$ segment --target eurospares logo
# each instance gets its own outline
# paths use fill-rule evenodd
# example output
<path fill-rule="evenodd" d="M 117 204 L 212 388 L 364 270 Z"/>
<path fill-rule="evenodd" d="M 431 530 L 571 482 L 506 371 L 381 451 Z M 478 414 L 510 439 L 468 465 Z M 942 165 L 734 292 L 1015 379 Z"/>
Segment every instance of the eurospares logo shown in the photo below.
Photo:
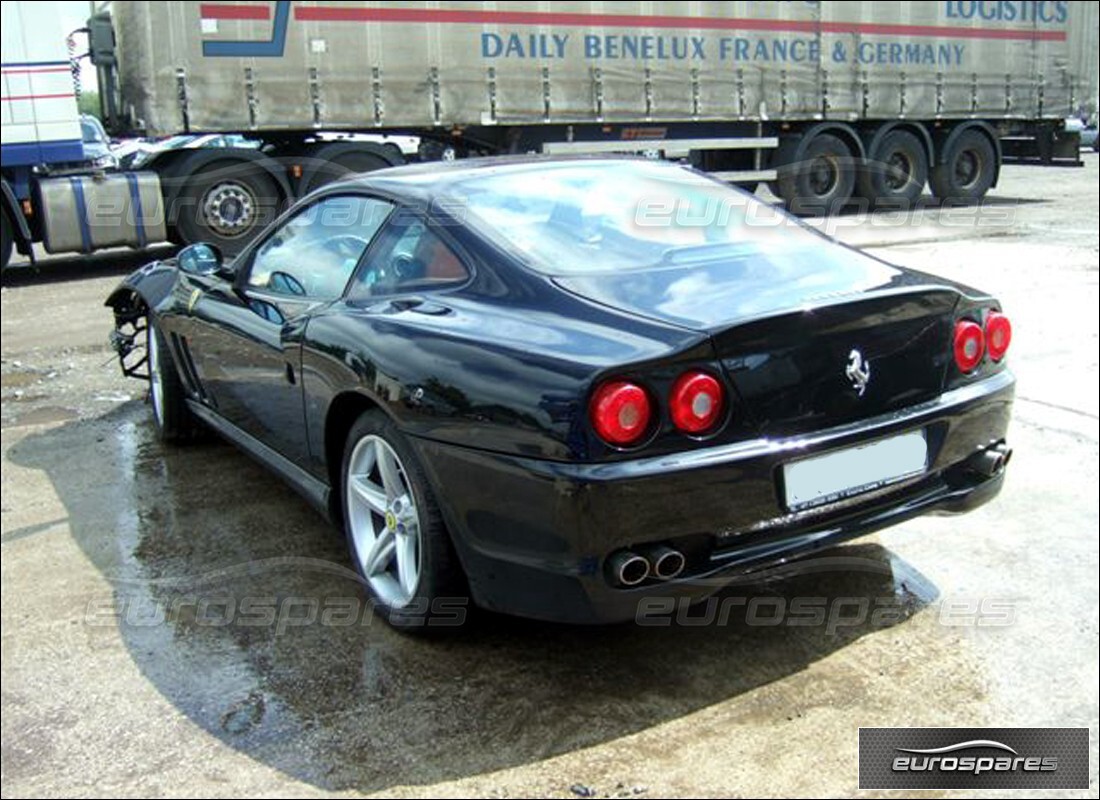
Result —
<path fill-rule="evenodd" d="M 859 789 L 1088 789 L 1089 732 L 1087 728 L 1015 728 L 993 729 L 951 728 L 859 728 Z"/>

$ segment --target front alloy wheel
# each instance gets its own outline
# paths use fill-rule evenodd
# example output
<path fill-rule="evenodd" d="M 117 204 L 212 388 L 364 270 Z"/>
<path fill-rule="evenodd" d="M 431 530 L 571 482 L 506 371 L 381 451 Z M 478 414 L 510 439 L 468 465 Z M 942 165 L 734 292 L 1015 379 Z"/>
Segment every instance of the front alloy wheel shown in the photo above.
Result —
<path fill-rule="evenodd" d="M 150 402 L 155 424 L 158 429 L 162 429 L 164 416 L 163 411 L 165 394 L 163 368 L 161 362 L 161 350 L 158 340 L 158 335 L 151 321 L 147 321 L 147 360 L 150 384 Z"/>
<path fill-rule="evenodd" d="M 147 366 L 149 377 L 149 399 L 152 410 L 154 424 L 159 438 L 164 441 L 183 441 L 193 437 L 198 431 L 197 421 L 186 404 L 186 392 L 168 349 L 166 338 L 160 329 L 157 320 L 150 314 L 146 319 L 146 336 Z"/>

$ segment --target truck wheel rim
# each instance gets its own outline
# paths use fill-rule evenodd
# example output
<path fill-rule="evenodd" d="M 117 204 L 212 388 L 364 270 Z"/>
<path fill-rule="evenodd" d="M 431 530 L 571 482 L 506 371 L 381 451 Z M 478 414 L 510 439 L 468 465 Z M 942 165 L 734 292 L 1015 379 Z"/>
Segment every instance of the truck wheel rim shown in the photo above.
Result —
<path fill-rule="evenodd" d="M 908 186 L 912 175 L 912 165 L 908 158 L 900 150 L 890 154 L 887 160 L 887 169 L 885 175 L 885 184 L 888 189 L 895 192 L 903 190 Z"/>
<path fill-rule="evenodd" d="M 205 194 L 202 205 L 203 216 L 206 225 L 220 236 L 231 238 L 242 235 L 254 226 L 256 216 L 257 200 L 250 187 L 242 183 L 233 181 L 224 181 L 213 186 Z"/>
<path fill-rule="evenodd" d="M 818 156 L 811 161 L 809 175 L 810 190 L 818 197 L 825 197 L 833 191 L 839 180 L 839 166 L 834 158 L 827 156 Z"/>
<path fill-rule="evenodd" d="M 969 188 L 976 183 L 981 173 L 982 159 L 979 153 L 974 150 L 963 150 L 955 161 L 955 173 L 956 181 L 960 188 Z"/>
<path fill-rule="evenodd" d="M 381 437 L 368 435 L 355 445 L 350 459 L 345 490 L 348 510 L 348 524 L 354 552 L 353 556 L 376 597 L 390 607 L 405 607 L 414 597 L 419 587 L 421 548 L 421 529 L 419 513 L 409 482 L 407 470 L 393 448 Z"/>
<path fill-rule="evenodd" d="M 150 398 L 155 421 L 159 425 L 162 420 L 163 398 L 164 394 L 163 379 L 159 350 L 156 344 L 156 338 L 154 329 L 151 323 L 147 323 L 147 356 L 150 381 Z"/>

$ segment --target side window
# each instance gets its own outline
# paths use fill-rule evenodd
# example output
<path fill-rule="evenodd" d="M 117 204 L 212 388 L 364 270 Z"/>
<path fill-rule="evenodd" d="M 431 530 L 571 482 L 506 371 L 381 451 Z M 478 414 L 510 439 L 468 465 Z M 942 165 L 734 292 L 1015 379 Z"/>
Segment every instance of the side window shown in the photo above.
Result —
<path fill-rule="evenodd" d="M 408 213 L 395 215 L 395 219 L 383 232 L 377 247 L 372 249 L 350 288 L 349 299 L 359 299 L 440 288 L 464 282 L 470 276 L 467 268 L 451 248 L 422 220 Z"/>
<path fill-rule="evenodd" d="M 392 203 L 359 195 L 341 195 L 328 197 L 308 207 L 289 219 L 259 247 L 253 259 L 247 281 L 249 287 L 287 296 L 321 300 L 335 299 L 341 295 L 357 264 L 392 209 Z"/>

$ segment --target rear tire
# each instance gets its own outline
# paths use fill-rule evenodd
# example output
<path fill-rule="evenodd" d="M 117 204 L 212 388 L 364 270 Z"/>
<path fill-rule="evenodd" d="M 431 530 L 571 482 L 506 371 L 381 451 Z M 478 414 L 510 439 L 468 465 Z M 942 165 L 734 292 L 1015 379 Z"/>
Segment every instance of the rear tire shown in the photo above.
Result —
<path fill-rule="evenodd" d="M 349 432 L 345 445 L 341 476 L 342 510 L 350 555 L 377 612 L 394 628 L 404 631 L 422 631 L 462 625 L 468 612 L 468 591 L 433 492 L 418 457 L 396 425 L 379 410 L 362 413 Z"/>
<path fill-rule="evenodd" d="M 180 442 L 192 438 L 197 430 L 197 421 L 186 404 L 186 394 L 163 334 L 150 314 L 147 318 L 147 362 L 150 384 L 149 397 L 154 423 L 159 439 L 166 442 Z"/>
<path fill-rule="evenodd" d="M 961 133 L 942 156 L 942 163 L 937 163 L 931 173 L 930 184 L 934 195 L 944 200 L 971 202 L 979 200 L 986 194 L 992 185 L 996 171 L 996 152 L 992 143 L 981 131 L 970 129 Z"/>
<path fill-rule="evenodd" d="M 281 199 L 275 182 L 258 163 L 245 161 L 209 165 L 197 171 L 189 177 L 179 196 L 179 213 L 176 225 L 178 235 L 184 244 L 203 242 L 214 244 L 225 254 L 232 255 L 240 252 L 250 240 L 275 218 Z"/>
<path fill-rule="evenodd" d="M 788 158 L 793 158 L 793 146 L 780 149 L 777 185 L 779 195 L 792 212 L 799 215 L 833 214 L 842 209 L 850 200 L 855 186 L 854 158 L 848 146 L 839 138 L 830 134 L 820 134 L 812 138 L 804 148 L 801 159 L 796 162 L 784 163 Z"/>
<path fill-rule="evenodd" d="M 921 197 L 928 178 L 928 159 L 923 146 L 916 136 L 905 130 L 893 130 L 886 134 L 877 145 L 866 164 L 859 170 L 858 187 L 860 195 L 878 205 L 897 207 L 909 207 Z"/>

